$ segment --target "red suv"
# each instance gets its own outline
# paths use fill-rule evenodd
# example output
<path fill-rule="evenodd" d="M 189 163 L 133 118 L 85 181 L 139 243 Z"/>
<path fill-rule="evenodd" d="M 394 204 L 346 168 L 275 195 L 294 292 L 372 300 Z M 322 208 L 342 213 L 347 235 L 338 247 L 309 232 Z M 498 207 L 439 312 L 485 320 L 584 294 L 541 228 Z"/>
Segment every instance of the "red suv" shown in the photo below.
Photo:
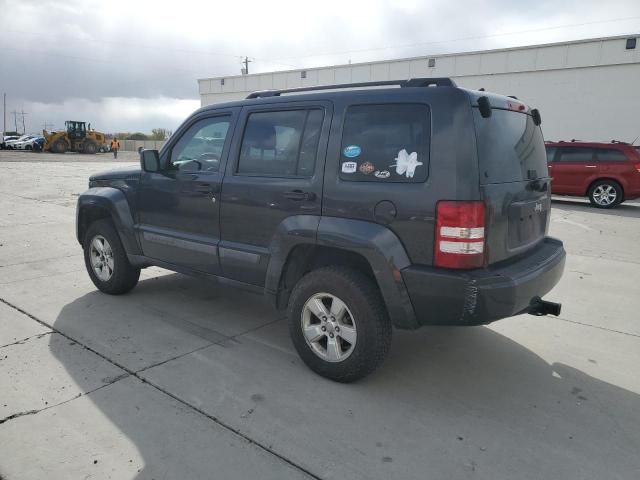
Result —
<path fill-rule="evenodd" d="M 612 208 L 624 201 L 640 197 L 640 148 L 621 142 L 601 143 L 573 141 L 546 142 L 547 157 L 550 175 L 552 179 L 552 193 L 558 195 L 587 196 L 593 205 L 599 208 Z"/>

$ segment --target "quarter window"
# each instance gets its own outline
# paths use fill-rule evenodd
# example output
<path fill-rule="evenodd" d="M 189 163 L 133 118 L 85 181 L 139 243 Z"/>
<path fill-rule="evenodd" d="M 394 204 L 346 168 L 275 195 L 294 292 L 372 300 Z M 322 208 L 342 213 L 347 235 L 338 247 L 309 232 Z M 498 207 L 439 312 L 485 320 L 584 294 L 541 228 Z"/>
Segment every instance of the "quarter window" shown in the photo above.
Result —
<path fill-rule="evenodd" d="M 619 150 L 613 149 L 596 149 L 596 157 L 598 161 L 608 162 L 621 161 L 626 161 L 627 159 L 624 153 Z"/>
<path fill-rule="evenodd" d="M 184 171 L 202 171 L 215 172 L 219 171 L 221 158 L 230 120 L 228 116 L 203 119 L 197 122 L 189 128 L 172 149 L 170 163 L 170 169 Z"/>
<path fill-rule="evenodd" d="M 345 117 L 340 155 L 340 179 L 350 181 L 403 182 L 424 182 L 427 177 L 429 158 L 429 106 L 421 104 L 376 104 L 374 105 L 357 105 L 349 107 Z"/>
<path fill-rule="evenodd" d="M 241 174 L 286 177 L 294 176 L 301 177 L 309 177 L 313 175 L 324 112 L 318 108 L 309 110 L 298 110 L 259 112 L 250 114 L 246 126 L 243 137 L 238 164 L 237 172 Z"/>

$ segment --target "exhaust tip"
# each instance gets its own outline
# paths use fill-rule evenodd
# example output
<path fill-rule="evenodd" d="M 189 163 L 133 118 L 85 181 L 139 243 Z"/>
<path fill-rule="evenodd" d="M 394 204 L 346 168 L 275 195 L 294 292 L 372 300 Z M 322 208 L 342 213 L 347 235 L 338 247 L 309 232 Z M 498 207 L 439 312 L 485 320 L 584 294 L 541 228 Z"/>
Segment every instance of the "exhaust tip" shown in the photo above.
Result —
<path fill-rule="evenodd" d="M 529 314 L 537 316 L 551 315 L 558 316 L 560 315 L 562 305 L 558 303 L 546 301 L 538 297 L 534 297 L 531 301 L 528 311 Z"/>

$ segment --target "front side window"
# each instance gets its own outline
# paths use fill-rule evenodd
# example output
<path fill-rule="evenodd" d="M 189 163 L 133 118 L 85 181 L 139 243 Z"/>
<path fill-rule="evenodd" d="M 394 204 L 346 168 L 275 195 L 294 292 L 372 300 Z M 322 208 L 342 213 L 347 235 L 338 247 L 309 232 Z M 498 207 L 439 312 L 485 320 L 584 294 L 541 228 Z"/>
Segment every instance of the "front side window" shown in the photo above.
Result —
<path fill-rule="evenodd" d="M 258 112 L 249 115 L 243 136 L 237 170 L 239 174 L 257 175 L 281 177 L 311 177 L 314 172 L 318 145 L 324 113 L 318 108 L 308 110 L 297 110 Z"/>
<path fill-rule="evenodd" d="M 230 116 L 203 119 L 193 124 L 174 146 L 171 153 L 170 164 L 170 169 L 182 171 L 198 171 L 215 172 L 219 171 L 222 153 L 230 121 Z"/>
<path fill-rule="evenodd" d="M 557 162 L 592 162 L 594 155 L 594 150 L 590 148 L 576 147 L 571 147 L 567 148 L 559 148 L 558 154 L 555 160 Z"/>
<path fill-rule="evenodd" d="M 597 161 L 610 162 L 622 162 L 627 160 L 625 154 L 619 150 L 613 149 L 596 149 L 596 157 Z"/>
<path fill-rule="evenodd" d="M 373 104 L 352 106 L 347 109 L 344 123 L 340 157 L 339 175 L 342 180 L 351 181 L 399 182 L 424 182 L 427 176 L 429 157 L 429 106 L 422 104 Z"/>

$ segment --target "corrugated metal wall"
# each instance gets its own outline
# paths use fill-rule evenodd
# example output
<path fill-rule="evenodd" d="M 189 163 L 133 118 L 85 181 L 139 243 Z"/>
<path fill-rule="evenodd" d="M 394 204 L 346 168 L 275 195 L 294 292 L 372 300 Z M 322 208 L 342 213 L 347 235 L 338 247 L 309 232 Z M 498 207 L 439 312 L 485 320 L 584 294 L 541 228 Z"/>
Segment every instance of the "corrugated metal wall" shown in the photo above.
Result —
<path fill-rule="evenodd" d="M 640 133 L 640 86 L 640 45 L 635 49 L 625 49 L 627 36 L 602 39 L 491 51 L 429 57 L 421 57 L 392 61 L 337 66 L 304 70 L 306 78 L 302 78 L 301 70 L 230 77 L 198 80 L 202 106 L 244 98 L 251 91 L 339 83 L 349 83 L 421 77 L 452 77 L 460 86 L 476 89 L 482 87 L 490 91 L 515 96 L 542 111 L 544 135 L 549 139 L 632 140 Z M 429 67 L 429 59 L 435 60 L 435 66 Z"/>

